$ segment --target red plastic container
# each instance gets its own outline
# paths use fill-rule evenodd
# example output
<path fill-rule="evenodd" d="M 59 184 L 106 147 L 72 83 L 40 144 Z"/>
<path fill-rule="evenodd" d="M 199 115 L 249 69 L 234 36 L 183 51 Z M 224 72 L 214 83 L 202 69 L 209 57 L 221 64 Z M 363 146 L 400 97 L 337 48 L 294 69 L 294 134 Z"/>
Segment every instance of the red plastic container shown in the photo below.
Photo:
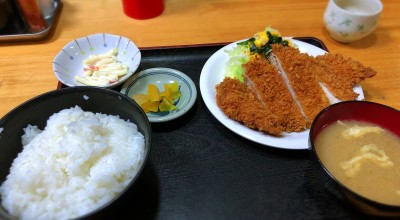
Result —
<path fill-rule="evenodd" d="M 122 0 L 123 7 L 124 13 L 128 16 L 132 18 L 141 20 L 144 19 L 148 19 L 156 17 L 160 15 L 161 15 L 164 10 L 164 0 Z"/>
<path fill-rule="evenodd" d="M 43 17 L 41 9 L 36 0 L 18 0 L 18 4 L 21 10 L 25 20 L 27 23 L 31 32 L 38 32 L 44 30 L 47 26 L 47 25 Z"/>

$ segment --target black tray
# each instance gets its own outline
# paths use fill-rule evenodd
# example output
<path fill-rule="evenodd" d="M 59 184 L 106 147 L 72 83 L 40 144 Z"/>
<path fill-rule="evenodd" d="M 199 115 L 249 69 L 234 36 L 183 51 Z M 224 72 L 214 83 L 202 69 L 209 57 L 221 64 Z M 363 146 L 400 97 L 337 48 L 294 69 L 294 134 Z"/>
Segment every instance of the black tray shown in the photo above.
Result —
<path fill-rule="evenodd" d="M 165 67 L 177 69 L 187 74 L 197 86 L 198 96 L 195 104 L 191 110 L 183 116 L 173 121 L 152 124 L 152 138 L 151 151 L 148 163 L 138 181 L 128 193 L 105 213 L 100 213 L 98 217 L 102 219 L 109 219 L 116 215 L 123 216 L 127 219 L 279 219 L 356 219 L 362 217 L 350 207 L 343 203 L 327 191 L 318 179 L 318 176 L 308 150 L 293 151 L 266 147 L 247 140 L 230 131 L 217 121 L 204 104 L 199 89 L 199 78 L 202 67 L 211 55 L 227 44 L 215 44 L 162 48 L 141 48 L 142 60 L 138 71 L 154 67 Z M 316 38 L 305 37 L 297 39 L 327 50 L 324 44 Z M 60 83 L 57 88 L 63 88 Z"/>

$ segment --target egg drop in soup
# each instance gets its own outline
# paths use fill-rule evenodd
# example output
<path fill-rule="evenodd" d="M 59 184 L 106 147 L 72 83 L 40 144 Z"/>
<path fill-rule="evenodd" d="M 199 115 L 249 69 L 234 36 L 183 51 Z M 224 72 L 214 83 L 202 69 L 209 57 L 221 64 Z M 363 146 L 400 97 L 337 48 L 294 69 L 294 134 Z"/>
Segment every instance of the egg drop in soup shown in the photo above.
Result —
<path fill-rule="evenodd" d="M 389 205 L 400 205 L 400 138 L 394 134 L 374 124 L 357 121 L 338 121 L 324 128 L 315 140 L 315 149 L 321 161 L 327 170 L 340 182 L 355 192 L 367 198 Z"/>

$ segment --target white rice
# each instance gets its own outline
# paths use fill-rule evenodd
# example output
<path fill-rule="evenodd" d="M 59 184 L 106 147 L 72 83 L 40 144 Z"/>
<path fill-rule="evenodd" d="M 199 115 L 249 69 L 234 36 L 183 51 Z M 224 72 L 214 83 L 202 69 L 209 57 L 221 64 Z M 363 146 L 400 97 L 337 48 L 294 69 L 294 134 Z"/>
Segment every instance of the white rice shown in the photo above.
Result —
<path fill-rule="evenodd" d="M 99 207 L 108 202 L 124 189 L 137 172 L 144 159 L 144 137 L 137 129 L 135 124 L 123 120 L 118 117 L 98 113 L 84 112 L 79 106 L 74 108 L 66 109 L 50 117 L 44 130 L 40 130 L 35 126 L 30 125 L 24 129 L 25 133 L 22 138 L 23 150 L 14 161 L 7 179 L 0 187 L 0 194 L 2 198 L 2 206 L 12 215 L 22 219 L 69 219 L 83 215 Z"/>

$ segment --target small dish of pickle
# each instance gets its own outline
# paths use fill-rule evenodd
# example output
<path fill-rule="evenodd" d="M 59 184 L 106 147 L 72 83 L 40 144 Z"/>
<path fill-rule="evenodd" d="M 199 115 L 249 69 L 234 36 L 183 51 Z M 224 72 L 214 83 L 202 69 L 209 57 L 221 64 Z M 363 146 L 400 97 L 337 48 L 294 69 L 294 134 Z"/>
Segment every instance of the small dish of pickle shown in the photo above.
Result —
<path fill-rule="evenodd" d="M 120 92 L 132 98 L 142 109 L 148 117 L 149 121 L 153 123 L 170 121 L 179 117 L 189 111 L 196 101 L 197 91 L 194 83 L 187 75 L 177 70 L 169 68 L 151 68 L 142 71 L 128 79 L 122 87 Z"/>

